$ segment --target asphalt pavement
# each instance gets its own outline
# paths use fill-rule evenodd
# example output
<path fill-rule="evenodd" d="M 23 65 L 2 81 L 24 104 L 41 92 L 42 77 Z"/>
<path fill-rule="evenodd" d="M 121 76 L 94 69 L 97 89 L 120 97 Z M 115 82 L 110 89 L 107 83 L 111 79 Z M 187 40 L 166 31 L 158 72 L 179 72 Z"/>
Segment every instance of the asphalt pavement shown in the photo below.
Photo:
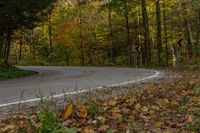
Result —
<path fill-rule="evenodd" d="M 0 81 L 0 107 L 12 104 L 21 101 L 27 100 L 34 101 L 33 99 L 37 98 L 38 94 L 40 96 L 58 95 L 64 93 L 71 93 L 79 91 L 83 91 L 100 87 L 107 86 L 112 86 L 123 85 L 129 83 L 133 83 L 148 79 L 152 79 L 160 75 L 160 73 L 156 71 L 145 69 L 122 68 L 102 67 L 68 67 L 46 66 L 20 66 L 19 69 L 29 70 L 38 72 L 38 74 L 30 76 L 13 79 L 8 80 Z"/>

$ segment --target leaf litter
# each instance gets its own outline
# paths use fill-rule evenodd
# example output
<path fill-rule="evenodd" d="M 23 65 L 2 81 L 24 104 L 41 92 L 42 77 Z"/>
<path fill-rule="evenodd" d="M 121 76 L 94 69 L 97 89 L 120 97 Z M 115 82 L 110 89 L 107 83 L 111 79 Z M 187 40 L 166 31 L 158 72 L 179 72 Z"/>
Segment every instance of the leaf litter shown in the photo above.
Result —
<path fill-rule="evenodd" d="M 198 74 L 186 73 L 182 77 L 171 82 L 163 83 L 153 83 L 149 85 L 146 89 L 137 90 L 133 97 L 130 95 L 131 91 L 126 96 L 122 95 L 122 96 L 111 97 L 108 99 L 91 99 L 85 102 L 72 103 L 68 103 L 63 109 L 54 111 L 57 116 L 59 120 L 55 122 L 60 122 L 61 126 L 58 123 L 56 128 L 52 128 L 52 130 L 56 130 L 60 127 L 64 127 L 68 128 L 70 133 L 76 132 L 83 133 L 133 133 L 138 132 L 173 133 L 189 133 L 187 132 L 196 133 L 200 133 L 200 78 Z M 40 110 L 29 113 L 30 114 L 25 113 L 13 115 L 3 119 L 0 123 L 0 133 L 33 133 L 41 131 L 44 127 L 44 121 L 41 121 L 39 114 Z M 32 119 L 27 119 L 29 115 Z M 62 133 L 62 130 L 58 131 L 58 132 Z"/>

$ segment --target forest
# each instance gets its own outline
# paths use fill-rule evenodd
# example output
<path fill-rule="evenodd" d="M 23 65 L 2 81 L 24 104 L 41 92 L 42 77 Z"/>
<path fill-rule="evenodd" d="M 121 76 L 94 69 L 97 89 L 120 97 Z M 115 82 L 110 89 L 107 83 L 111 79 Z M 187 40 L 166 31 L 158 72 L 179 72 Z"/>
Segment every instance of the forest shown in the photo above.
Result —
<path fill-rule="evenodd" d="M 0 133 L 145 133 L 200 133 L 200 0 L 0 0 Z"/>
<path fill-rule="evenodd" d="M 200 61 L 200 4 L 199 0 L 42 0 L 44 1 L 36 0 L 0 0 L 0 62 L 19 65 L 55 65 L 78 66 L 118 66 L 141 67 L 159 67 L 170 66 L 179 64 L 188 65 L 199 65 Z"/>

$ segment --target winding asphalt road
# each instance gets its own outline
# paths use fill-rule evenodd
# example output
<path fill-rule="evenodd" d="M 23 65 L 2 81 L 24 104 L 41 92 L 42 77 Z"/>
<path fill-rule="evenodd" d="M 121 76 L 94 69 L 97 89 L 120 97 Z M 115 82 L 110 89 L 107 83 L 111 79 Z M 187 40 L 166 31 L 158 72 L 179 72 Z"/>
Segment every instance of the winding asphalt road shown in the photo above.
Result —
<path fill-rule="evenodd" d="M 89 89 L 105 86 L 111 86 L 120 85 L 137 82 L 141 80 L 145 80 L 147 79 L 154 78 L 159 75 L 159 73 L 151 70 L 141 69 L 121 68 L 99 67 L 52 67 L 32 66 L 20 67 L 20 69 L 36 71 L 40 73 L 39 74 L 27 77 L 13 79 L 4 81 L 0 81 L 0 107 L 3 107 L 18 101 L 28 100 L 36 98 L 37 94 L 41 93 L 43 96 L 47 96 L 51 93 L 55 94 L 62 94 L 63 92 L 67 93 L 71 93 L 79 91 L 82 92 Z"/>

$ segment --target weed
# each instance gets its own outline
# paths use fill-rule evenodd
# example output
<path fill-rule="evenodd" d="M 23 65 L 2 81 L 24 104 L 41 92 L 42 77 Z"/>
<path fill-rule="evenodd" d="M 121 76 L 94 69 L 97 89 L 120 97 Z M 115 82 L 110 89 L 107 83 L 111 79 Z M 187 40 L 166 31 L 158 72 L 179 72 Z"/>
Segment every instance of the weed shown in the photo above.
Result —
<path fill-rule="evenodd" d="M 62 124 L 62 120 L 58 117 L 56 113 L 47 108 L 44 108 L 40 111 L 39 112 L 37 118 L 38 116 L 38 122 L 36 122 L 36 120 L 32 119 L 35 117 L 29 117 L 28 120 L 31 127 L 34 133 L 75 133 L 77 132 L 76 129 L 72 128 L 68 128 L 66 127 Z M 39 125 L 41 126 L 38 126 Z"/>
<path fill-rule="evenodd" d="M 200 109 L 193 109 L 192 111 L 193 115 L 198 116 L 196 117 L 200 117 Z"/>
<path fill-rule="evenodd" d="M 183 106 L 179 108 L 179 111 L 181 114 L 185 114 L 189 111 L 188 110 L 187 106 Z"/>
<path fill-rule="evenodd" d="M 200 118 L 199 118 L 193 122 L 186 127 L 191 131 L 198 133 L 200 132 Z"/>
<path fill-rule="evenodd" d="M 100 109 L 98 105 L 95 101 L 90 99 L 90 101 L 89 99 L 87 103 L 88 105 L 88 111 L 90 115 L 94 118 L 96 116 L 98 116 L 96 115 L 100 113 Z"/>

